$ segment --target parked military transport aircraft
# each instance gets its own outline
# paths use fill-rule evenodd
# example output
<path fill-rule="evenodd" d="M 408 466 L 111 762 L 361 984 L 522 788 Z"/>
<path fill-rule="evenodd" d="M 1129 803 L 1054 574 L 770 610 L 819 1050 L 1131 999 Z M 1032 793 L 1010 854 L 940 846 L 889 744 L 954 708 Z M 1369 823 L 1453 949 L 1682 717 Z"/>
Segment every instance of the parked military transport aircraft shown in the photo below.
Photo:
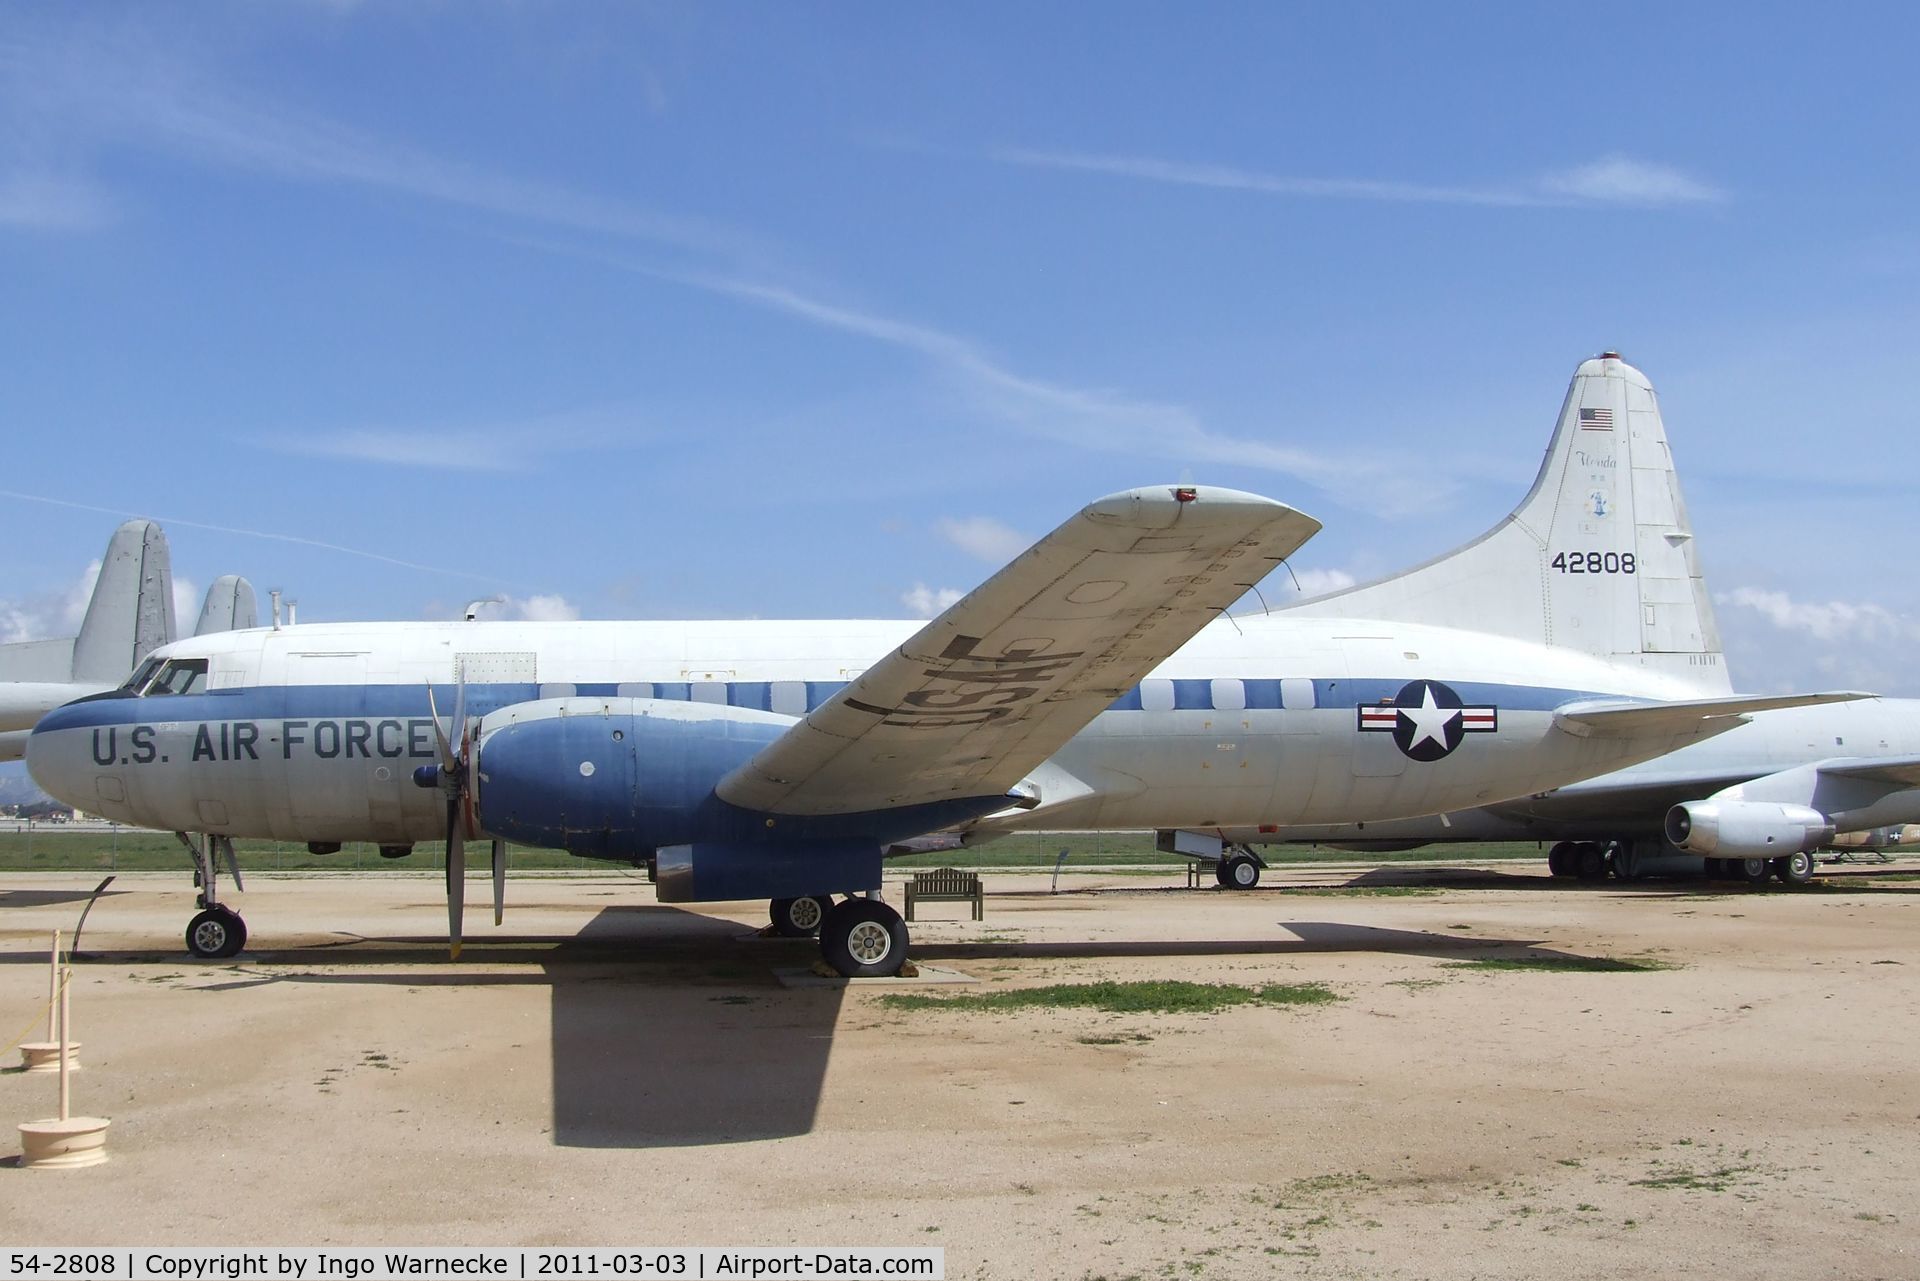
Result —
<path fill-rule="evenodd" d="M 77 698 L 118 687 L 149 653 L 176 638 L 169 548 L 162 528 L 150 520 L 138 519 L 123 523 L 111 538 L 79 632 L 75 637 L 0 645 L 0 761 L 19 760 L 25 753 L 29 730 L 45 712 Z M 228 575 L 216 580 L 206 597 L 194 635 L 256 626 L 254 592 L 246 579 Z"/>
<path fill-rule="evenodd" d="M 1589 778 L 1726 730 L 1753 710 L 1861 697 L 1847 693 L 1746 699 L 1729 696 L 1651 390 L 1638 372 L 1610 354 L 1578 368 L 1535 492 L 1488 538 L 1404 581 L 1412 588 L 1367 617 L 1217 616 L 1320 528 L 1312 518 L 1264 497 L 1195 485 L 1131 490 L 1092 503 L 932 622 L 330 623 L 198 638 L 159 650 L 122 690 L 57 709 L 35 728 L 28 760 L 38 783 L 54 796 L 124 821 L 182 832 L 203 886 L 187 945 L 198 955 L 231 955 L 245 940 L 242 921 L 216 899 L 218 861 L 236 835 L 308 841 L 318 851 L 365 839 L 397 857 L 427 838 L 446 837 L 450 935 L 459 950 L 466 839 L 491 838 L 498 922 L 505 840 L 648 865 L 664 902 L 767 898 L 783 931 L 818 932 L 824 957 L 846 976 L 897 973 L 908 941 L 900 916 L 874 896 L 889 847 L 934 832 L 979 837 L 1024 827 L 1206 829 L 1412 816 L 1485 804 Z M 1393 617 L 1406 599 L 1430 605 L 1414 622 Z M 1531 617 L 1532 631 L 1488 623 Z"/>

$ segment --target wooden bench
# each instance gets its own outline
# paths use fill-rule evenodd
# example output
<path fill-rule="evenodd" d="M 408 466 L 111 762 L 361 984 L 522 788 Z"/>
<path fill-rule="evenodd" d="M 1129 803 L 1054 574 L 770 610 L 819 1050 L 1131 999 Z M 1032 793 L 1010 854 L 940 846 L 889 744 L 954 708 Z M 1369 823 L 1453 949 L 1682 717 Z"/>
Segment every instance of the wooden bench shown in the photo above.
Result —
<path fill-rule="evenodd" d="M 948 867 L 916 873 L 908 883 L 905 895 L 905 920 L 915 920 L 916 903 L 940 901 L 959 901 L 972 903 L 972 920 L 983 920 L 984 894 L 980 877 L 975 873 Z"/>

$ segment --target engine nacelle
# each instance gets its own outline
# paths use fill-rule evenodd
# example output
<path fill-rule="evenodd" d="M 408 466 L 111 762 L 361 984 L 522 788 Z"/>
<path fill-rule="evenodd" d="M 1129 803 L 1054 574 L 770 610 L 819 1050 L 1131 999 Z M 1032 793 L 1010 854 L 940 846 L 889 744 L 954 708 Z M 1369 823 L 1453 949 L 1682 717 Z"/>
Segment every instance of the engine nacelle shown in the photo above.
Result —
<path fill-rule="evenodd" d="M 892 843 L 954 826 L 1008 806 L 1011 795 L 973 796 L 881 810 L 813 815 L 766 813 L 733 806 L 715 794 L 721 780 L 791 728 L 795 718 L 730 706 L 646 699 L 573 697 L 516 704 L 482 718 L 472 752 L 469 788 L 474 826 L 489 836 L 595 858 L 652 863 L 661 901 L 706 901 L 870 890 L 879 886 L 883 848 Z"/>
<path fill-rule="evenodd" d="M 528 845 L 564 849 L 582 856 L 623 860 L 644 858 L 660 847 L 728 836 L 748 824 L 748 816 L 713 797 L 716 782 L 790 728 L 792 718 L 749 709 L 648 699 L 574 697 L 515 704 L 482 719 L 473 751 L 472 793 L 476 826 L 491 835 Z"/>
<path fill-rule="evenodd" d="M 1675 805 L 1665 819 L 1665 834 L 1673 847 L 1697 855 L 1733 858 L 1771 858 L 1817 849 L 1832 839 L 1836 830 L 1828 816 L 1807 806 L 1775 802 L 1705 800 Z"/>

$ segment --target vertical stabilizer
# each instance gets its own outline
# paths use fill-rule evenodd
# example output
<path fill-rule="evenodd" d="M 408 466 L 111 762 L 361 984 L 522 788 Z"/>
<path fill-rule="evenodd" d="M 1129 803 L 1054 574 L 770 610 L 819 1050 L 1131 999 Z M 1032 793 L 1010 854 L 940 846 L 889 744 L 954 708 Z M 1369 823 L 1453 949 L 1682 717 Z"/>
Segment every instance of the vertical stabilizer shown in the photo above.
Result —
<path fill-rule="evenodd" d="M 215 580 L 207 594 L 194 631 L 196 637 L 225 631 L 250 629 L 257 626 L 257 605 L 254 589 L 246 578 L 234 575 L 225 575 Z"/>
<path fill-rule="evenodd" d="M 1575 373 L 1544 461 L 1531 491 L 1510 516 L 1479 539 L 1414 569 L 1292 607 L 1291 613 L 1422 623 L 1490 633 L 1578 651 L 1676 676 L 1712 693 L 1731 690 L 1718 634 L 1654 390 L 1641 372 L 1611 353 L 1583 362 Z"/>
<path fill-rule="evenodd" d="M 123 523 L 109 543 L 85 618 L 73 647 L 72 680 L 83 683 L 118 684 L 152 650 L 175 639 L 169 549 L 159 525 L 145 519 Z"/>

